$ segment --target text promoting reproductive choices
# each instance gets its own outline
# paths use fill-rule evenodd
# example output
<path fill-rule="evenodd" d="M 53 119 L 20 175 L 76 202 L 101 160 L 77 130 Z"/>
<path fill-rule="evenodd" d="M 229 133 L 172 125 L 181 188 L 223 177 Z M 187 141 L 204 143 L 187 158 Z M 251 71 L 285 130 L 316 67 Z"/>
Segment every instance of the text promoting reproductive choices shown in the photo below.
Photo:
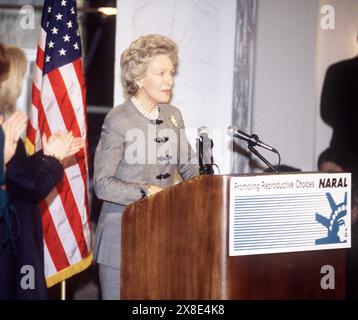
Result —
<path fill-rule="evenodd" d="M 230 199 L 229 256 L 263 254 L 347 248 L 351 247 L 351 173 L 326 173 L 318 172 L 316 173 L 269 174 L 232 177 L 230 181 Z"/>

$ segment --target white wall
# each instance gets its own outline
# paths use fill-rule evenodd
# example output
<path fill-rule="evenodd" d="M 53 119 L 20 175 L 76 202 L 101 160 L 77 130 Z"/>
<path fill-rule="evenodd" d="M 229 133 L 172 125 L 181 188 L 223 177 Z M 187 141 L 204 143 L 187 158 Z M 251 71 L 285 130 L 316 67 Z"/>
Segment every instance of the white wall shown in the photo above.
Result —
<path fill-rule="evenodd" d="M 294 166 L 306 170 L 312 170 L 314 161 L 313 151 L 315 146 L 314 133 L 314 118 L 316 100 L 315 79 L 315 54 L 316 46 L 317 2 L 310 0 L 259 0 L 258 15 L 256 58 L 254 85 L 253 131 L 265 142 L 277 148 L 281 154 L 283 164 Z M 271 158 L 276 163 L 276 157 Z"/>
<path fill-rule="evenodd" d="M 188 134 L 193 147 L 195 146 L 196 131 L 199 126 L 206 125 L 210 130 L 215 142 L 214 153 L 214 158 L 221 168 L 221 173 L 229 173 L 231 169 L 231 155 L 228 146 L 228 138 L 225 130 L 231 123 L 233 66 L 236 10 L 236 0 L 228 0 L 117 0 L 118 11 L 116 33 L 115 106 L 123 101 L 123 92 L 120 84 L 119 61 L 120 54 L 136 37 L 152 33 L 164 34 L 174 40 L 179 46 L 179 71 L 175 81 L 175 86 L 172 104 L 180 108 L 185 120 Z"/>
<path fill-rule="evenodd" d="M 256 66 L 254 82 L 254 96 L 253 131 L 259 135 L 262 140 L 277 147 L 281 153 L 283 163 L 298 167 L 304 170 L 316 170 L 318 156 L 329 144 L 332 130 L 322 122 L 319 112 L 320 97 L 324 76 L 328 66 L 337 61 L 355 56 L 358 52 L 358 46 L 356 40 L 358 25 L 358 0 L 259 0 L 256 57 Z M 321 26 L 321 19 L 326 15 L 320 12 L 323 5 L 332 5 L 335 12 L 335 30 L 324 30 Z"/>
<path fill-rule="evenodd" d="M 358 46 L 355 40 L 358 27 L 358 0 L 258 0 L 258 17 L 253 99 L 254 103 L 252 130 L 265 142 L 275 147 L 280 151 L 283 163 L 306 170 L 316 170 L 317 157 L 329 144 L 331 130 L 323 124 L 319 114 L 319 102 L 323 78 L 327 67 L 334 62 L 352 57 L 358 53 Z M 234 40 L 235 33 L 236 0 L 118 0 L 117 33 L 116 55 L 118 59 L 123 50 L 137 36 L 154 32 L 166 35 L 174 39 L 179 45 L 181 62 L 172 103 L 182 110 L 188 128 L 192 130 L 191 142 L 194 143 L 197 128 L 206 124 L 214 133 L 214 140 L 216 147 L 214 155 L 224 173 L 230 172 L 231 158 L 229 150 L 223 146 L 227 143 L 226 130 L 231 121 Z M 323 16 L 320 10 L 323 5 L 332 5 L 335 10 L 335 30 L 323 30 L 320 23 Z M 119 81 L 119 67 L 117 58 L 116 71 L 115 104 L 122 102 L 122 93 Z M 271 162 L 276 163 L 276 158 L 268 153 L 263 152 Z"/>

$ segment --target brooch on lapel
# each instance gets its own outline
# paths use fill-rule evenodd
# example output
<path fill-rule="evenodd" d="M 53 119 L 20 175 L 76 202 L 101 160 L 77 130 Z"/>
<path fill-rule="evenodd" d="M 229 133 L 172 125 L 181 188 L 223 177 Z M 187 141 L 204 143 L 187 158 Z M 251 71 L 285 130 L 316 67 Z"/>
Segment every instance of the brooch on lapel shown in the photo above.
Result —
<path fill-rule="evenodd" d="M 169 118 L 173 125 L 177 128 L 179 127 L 176 119 L 174 115 L 170 115 Z"/>

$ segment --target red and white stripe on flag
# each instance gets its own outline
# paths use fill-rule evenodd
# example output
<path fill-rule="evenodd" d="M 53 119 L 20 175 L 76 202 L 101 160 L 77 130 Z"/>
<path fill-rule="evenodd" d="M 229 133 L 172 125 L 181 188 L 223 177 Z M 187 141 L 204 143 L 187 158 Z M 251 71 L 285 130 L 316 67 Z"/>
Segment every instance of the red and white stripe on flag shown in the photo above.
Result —
<path fill-rule="evenodd" d="M 87 146 L 76 154 L 76 163 L 65 169 L 63 179 L 40 204 L 44 237 L 45 271 L 46 280 L 49 287 L 86 269 L 92 262 L 92 238 L 90 224 L 88 186 L 88 158 L 85 86 L 80 45 L 80 37 L 78 29 L 76 4 L 75 0 L 45 0 L 43 11 L 41 32 L 37 51 L 37 55 L 32 92 L 32 102 L 27 130 L 26 146 L 29 153 L 34 153 L 42 148 L 41 137 L 44 133 L 48 136 L 59 131 L 72 131 L 75 137 L 82 137 Z"/>

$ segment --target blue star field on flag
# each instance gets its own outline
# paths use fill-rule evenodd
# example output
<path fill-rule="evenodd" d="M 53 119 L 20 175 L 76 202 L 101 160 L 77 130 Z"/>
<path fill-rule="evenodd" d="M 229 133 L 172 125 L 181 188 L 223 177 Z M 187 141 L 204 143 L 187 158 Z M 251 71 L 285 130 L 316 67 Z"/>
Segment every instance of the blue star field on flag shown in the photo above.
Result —
<path fill-rule="evenodd" d="M 77 19 L 77 8 L 75 0 L 45 0 L 43 14 L 41 23 L 42 27 L 47 33 L 44 55 L 44 61 L 43 74 L 46 74 L 55 69 L 72 62 L 81 57 L 81 43 Z"/>

